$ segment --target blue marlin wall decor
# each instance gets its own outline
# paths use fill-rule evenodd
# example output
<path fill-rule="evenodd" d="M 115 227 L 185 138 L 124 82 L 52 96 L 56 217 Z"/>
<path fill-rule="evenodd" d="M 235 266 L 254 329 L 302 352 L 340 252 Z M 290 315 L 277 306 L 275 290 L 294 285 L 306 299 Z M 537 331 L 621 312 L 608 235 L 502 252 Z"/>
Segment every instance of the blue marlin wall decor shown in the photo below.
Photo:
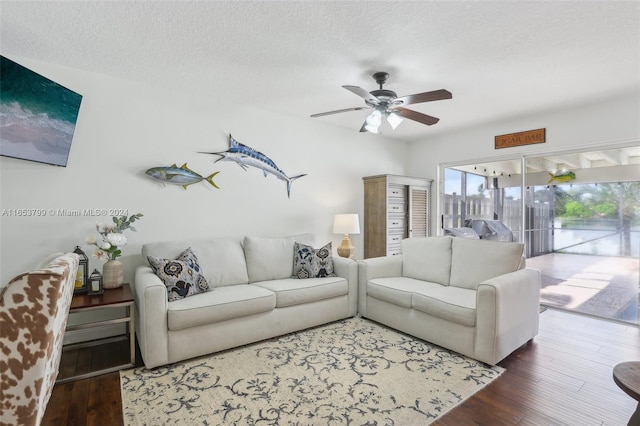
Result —
<path fill-rule="evenodd" d="M 275 164 L 276 163 L 264 154 L 252 148 L 237 141 L 229 133 L 229 150 L 221 152 L 201 152 L 199 153 L 210 154 L 221 156 L 214 162 L 223 161 L 232 161 L 236 163 L 245 170 L 250 166 L 262 170 L 265 177 L 269 174 L 273 175 L 286 183 L 288 197 L 290 198 L 291 185 L 293 181 L 307 175 L 303 174 L 290 177 Z"/>

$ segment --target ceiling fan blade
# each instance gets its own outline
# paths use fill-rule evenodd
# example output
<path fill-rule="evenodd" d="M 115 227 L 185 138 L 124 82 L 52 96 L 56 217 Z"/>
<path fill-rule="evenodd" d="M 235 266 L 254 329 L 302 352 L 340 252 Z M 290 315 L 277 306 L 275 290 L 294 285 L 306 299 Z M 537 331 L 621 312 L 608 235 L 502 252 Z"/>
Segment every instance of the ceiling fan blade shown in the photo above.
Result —
<path fill-rule="evenodd" d="M 400 105 L 407 105 L 426 102 L 432 101 L 443 100 L 452 98 L 452 95 L 449 91 L 442 89 L 439 90 L 409 95 L 397 98 L 394 102 Z"/>
<path fill-rule="evenodd" d="M 367 121 L 365 120 L 362 126 L 359 131 L 360 132 L 368 132 L 367 128 L 366 130 Z"/>
<path fill-rule="evenodd" d="M 319 117 L 334 114 L 352 111 L 367 109 L 370 109 L 367 107 L 353 107 L 355 108 L 350 108 L 337 110 L 326 112 L 314 114 L 309 117 Z"/>
<path fill-rule="evenodd" d="M 395 111 L 400 115 L 405 118 L 413 120 L 421 123 L 427 125 L 431 125 L 436 124 L 439 120 L 439 118 L 434 117 L 408 109 L 397 107 L 392 110 Z"/>
<path fill-rule="evenodd" d="M 361 97 L 366 101 L 377 105 L 380 102 L 378 98 L 370 94 L 370 93 L 363 89 L 357 86 L 344 85 L 342 87 Z"/>

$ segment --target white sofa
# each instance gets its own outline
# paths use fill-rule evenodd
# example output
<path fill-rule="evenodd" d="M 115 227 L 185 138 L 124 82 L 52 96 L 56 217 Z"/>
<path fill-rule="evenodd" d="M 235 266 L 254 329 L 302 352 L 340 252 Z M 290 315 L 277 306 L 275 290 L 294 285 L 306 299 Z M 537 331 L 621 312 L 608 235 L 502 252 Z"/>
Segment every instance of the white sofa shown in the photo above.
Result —
<path fill-rule="evenodd" d="M 189 246 L 196 255 L 203 273 L 212 290 L 169 303 L 165 286 L 148 264 L 135 269 L 134 296 L 136 307 L 136 331 L 145 367 L 150 368 L 239 346 L 353 316 L 357 313 L 357 262 L 339 257 L 333 257 L 335 277 L 299 279 L 292 278 L 294 251 L 294 241 L 313 246 L 313 235 L 306 234 L 281 238 L 246 237 L 242 240 L 219 238 L 207 240 L 151 243 L 143 246 L 143 258 L 150 256 L 173 259 Z"/>
<path fill-rule="evenodd" d="M 402 240 L 402 255 L 374 258 L 358 261 L 358 277 L 359 283 L 358 310 L 362 316 L 488 364 L 494 365 L 537 334 L 539 321 L 540 272 L 524 268 L 523 244 L 445 237 L 413 238 Z"/>

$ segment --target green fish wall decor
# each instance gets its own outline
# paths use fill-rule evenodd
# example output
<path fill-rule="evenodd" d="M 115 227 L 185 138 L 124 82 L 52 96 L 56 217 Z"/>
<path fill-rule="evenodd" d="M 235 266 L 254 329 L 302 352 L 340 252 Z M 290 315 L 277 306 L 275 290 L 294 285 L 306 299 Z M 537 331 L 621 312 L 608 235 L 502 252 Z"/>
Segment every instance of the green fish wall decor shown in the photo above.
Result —
<path fill-rule="evenodd" d="M 549 172 L 550 179 L 549 179 L 548 183 L 554 182 L 554 181 L 563 183 L 575 180 L 576 176 L 574 172 L 570 171 L 562 171 L 562 172 L 555 174 Z"/>

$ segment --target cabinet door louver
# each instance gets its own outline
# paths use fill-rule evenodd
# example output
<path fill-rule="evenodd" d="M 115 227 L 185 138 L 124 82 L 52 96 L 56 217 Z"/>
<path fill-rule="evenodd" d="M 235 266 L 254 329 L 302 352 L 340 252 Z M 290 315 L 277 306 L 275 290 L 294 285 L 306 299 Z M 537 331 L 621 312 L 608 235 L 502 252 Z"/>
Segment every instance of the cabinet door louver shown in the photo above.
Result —
<path fill-rule="evenodd" d="M 430 235 L 430 220 L 429 216 L 431 179 L 392 175 L 378 175 L 363 178 L 364 182 L 364 258 L 397 255 L 401 254 L 401 244 L 403 239 L 409 237 L 425 237 Z"/>
<path fill-rule="evenodd" d="M 429 226 L 428 203 L 428 191 L 425 189 L 410 187 L 410 220 L 409 237 L 424 237 L 429 236 Z"/>

